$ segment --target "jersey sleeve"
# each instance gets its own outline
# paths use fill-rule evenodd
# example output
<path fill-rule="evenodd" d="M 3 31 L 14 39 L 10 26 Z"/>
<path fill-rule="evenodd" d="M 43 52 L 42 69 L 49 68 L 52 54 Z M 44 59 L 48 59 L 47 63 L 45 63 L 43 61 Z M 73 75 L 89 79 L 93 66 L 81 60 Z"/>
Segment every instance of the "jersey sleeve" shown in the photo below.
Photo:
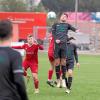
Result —
<path fill-rule="evenodd" d="M 43 45 L 38 45 L 39 50 L 44 50 L 44 49 Z"/>
<path fill-rule="evenodd" d="M 13 54 L 12 63 L 12 70 L 14 74 L 21 73 L 23 73 L 22 64 L 22 59 L 21 55 L 17 52 Z"/>
<path fill-rule="evenodd" d="M 73 25 L 68 24 L 68 29 L 74 31 L 74 33 L 77 29 L 72 26 Z"/>
<path fill-rule="evenodd" d="M 24 49 L 25 45 L 25 44 L 21 46 L 12 46 L 12 48 L 17 49 Z"/>

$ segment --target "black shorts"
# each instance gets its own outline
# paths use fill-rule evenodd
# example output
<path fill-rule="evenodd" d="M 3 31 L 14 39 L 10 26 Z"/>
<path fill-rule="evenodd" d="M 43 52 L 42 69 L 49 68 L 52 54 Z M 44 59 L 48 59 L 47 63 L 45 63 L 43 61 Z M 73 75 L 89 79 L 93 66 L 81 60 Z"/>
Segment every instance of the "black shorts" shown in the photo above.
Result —
<path fill-rule="evenodd" d="M 66 43 L 61 43 L 59 44 L 55 43 L 54 54 L 55 59 L 60 58 L 66 58 Z"/>
<path fill-rule="evenodd" d="M 69 69 L 73 70 L 74 68 L 74 61 L 70 60 L 66 60 L 66 62 L 67 72 Z"/>

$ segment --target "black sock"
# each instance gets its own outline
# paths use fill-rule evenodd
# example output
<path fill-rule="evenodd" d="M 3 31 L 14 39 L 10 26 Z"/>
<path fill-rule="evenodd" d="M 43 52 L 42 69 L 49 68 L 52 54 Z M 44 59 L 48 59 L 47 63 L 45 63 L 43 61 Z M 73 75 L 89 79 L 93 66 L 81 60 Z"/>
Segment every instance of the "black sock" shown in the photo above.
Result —
<path fill-rule="evenodd" d="M 68 77 L 68 89 L 71 89 L 72 81 L 72 77 Z"/>
<path fill-rule="evenodd" d="M 66 66 L 61 66 L 62 70 L 62 79 L 65 79 L 66 75 Z"/>
<path fill-rule="evenodd" d="M 66 87 L 68 87 L 68 83 L 67 76 L 65 79 Z"/>
<path fill-rule="evenodd" d="M 60 64 L 59 66 L 55 66 L 56 76 L 57 79 L 60 79 Z"/>

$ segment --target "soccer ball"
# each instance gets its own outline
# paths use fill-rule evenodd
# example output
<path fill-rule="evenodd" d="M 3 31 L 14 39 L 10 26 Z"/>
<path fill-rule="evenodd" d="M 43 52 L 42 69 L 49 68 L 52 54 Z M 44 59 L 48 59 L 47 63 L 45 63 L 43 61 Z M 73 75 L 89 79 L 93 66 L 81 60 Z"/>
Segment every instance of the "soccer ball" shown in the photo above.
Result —
<path fill-rule="evenodd" d="M 48 11 L 47 18 L 50 19 L 55 19 L 56 17 L 56 13 L 52 11 L 50 11 L 49 13 Z"/>

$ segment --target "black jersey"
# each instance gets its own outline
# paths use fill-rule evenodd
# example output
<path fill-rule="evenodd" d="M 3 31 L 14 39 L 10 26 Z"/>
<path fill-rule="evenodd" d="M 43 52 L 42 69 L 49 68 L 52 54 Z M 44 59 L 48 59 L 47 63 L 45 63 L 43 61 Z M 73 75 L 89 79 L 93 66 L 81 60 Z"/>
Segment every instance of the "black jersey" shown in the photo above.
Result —
<path fill-rule="evenodd" d="M 53 25 L 52 28 L 52 32 L 54 39 L 55 40 L 59 39 L 60 41 L 66 43 L 68 37 L 67 33 L 68 35 L 68 30 L 71 30 L 75 32 L 77 30 L 69 24 L 67 23 L 57 23 Z"/>
<path fill-rule="evenodd" d="M 26 94 L 24 81 L 23 83 L 23 76 L 22 78 L 23 74 L 22 65 L 22 60 L 20 54 L 16 51 L 12 49 L 9 47 L 0 47 L 0 100 L 28 100 Z M 20 95 L 24 94 L 23 95 L 23 96 Z"/>
<path fill-rule="evenodd" d="M 78 59 L 77 46 L 74 44 L 69 42 L 68 44 L 67 42 L 66 51 L 66 60 L 72 60 L 70 61 L 74 62 L 74 57 L 76 61 L 76 63 L 78 63 Z"/>

